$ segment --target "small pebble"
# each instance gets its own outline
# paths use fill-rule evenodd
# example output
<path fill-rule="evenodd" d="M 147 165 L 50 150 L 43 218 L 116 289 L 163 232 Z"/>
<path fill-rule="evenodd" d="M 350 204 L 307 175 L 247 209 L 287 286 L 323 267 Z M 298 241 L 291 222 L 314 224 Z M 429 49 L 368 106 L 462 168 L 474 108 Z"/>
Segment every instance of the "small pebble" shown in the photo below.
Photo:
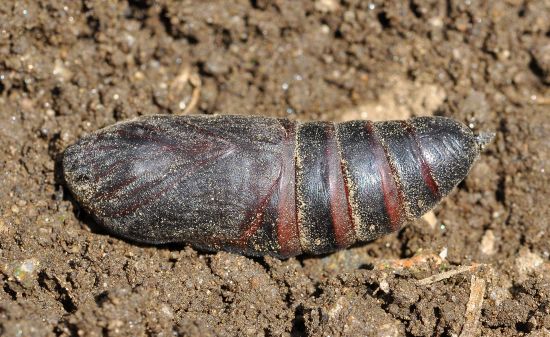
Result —
<path fill-rule="evenodd" d="M 523 247 L 525 248 L 521 248 L 519 252 L 515 262 L 517 271 L 520 277 L 519 278 L 520 281 L 523 281 L 529 278 L 528 274 L 540 268 L 544 264 L 544 260 L 537 254 L 532 252 L 527 248 Z"/>
<path fill-rule="evenodd" d="M 339 5 L 338 1 L 332 0 L 317 0 L 314 5 L 316 10 L 322 12 L 322 13 L 331 12 L 335 11 L 339 9 Z"/>
<path fill-rule="evenodd" d="M 448 249 L 447 247 L 443 247 L 440 253 L 439 252 L 439 257 L 443 260 L 445 260 L 447 258 L 448 254 Z"/>
<path fill-rule="evenodd" d="M 422 216 L 422 219 L 426 221 L 432 230 L 435 229 L 436 226 L 438 221 L 433 211 L 430 211 Z"/>
<path fill-rule="evenodd" d="M 384 279 L 380 282 L 379 286 L 380 290 L 381 290 L 385 293 L 389 293 L 390 289 L 389 283 L 388 283 L 386 279 Z"/>
<path fill-rule="evenodd" d="M 493 255 L 496 253 L 495 242 L 495 236 L 492 230 L 487 230 L 482 238 L 480 248 L 481 253 L 488 256 Z"/>
<path fill-rule="evenodd" d="M 23 261 L 19 264 L 14 267 L 13 271 L 13 275 L 18 282 L 25 286 L 30 286 L 32 280 L 32 276 L 35 272 L 40 264 L 40 261 L 35 258 L 31 258 Z"/>

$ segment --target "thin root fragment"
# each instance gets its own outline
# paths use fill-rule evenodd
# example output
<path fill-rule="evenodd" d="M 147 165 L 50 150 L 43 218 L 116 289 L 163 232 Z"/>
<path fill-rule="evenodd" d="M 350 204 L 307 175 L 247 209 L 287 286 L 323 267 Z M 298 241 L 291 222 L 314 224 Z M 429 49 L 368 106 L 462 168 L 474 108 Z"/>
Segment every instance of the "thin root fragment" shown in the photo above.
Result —
<path fill-rule="evenodd" d="M 183 66 L 181 71 L 178 76 L 176 76 L 170 84 L 170 91 L 173 92 L 178 92 L 182 90 L 187 83 L 189 79 L 190 75 L 190 66 L 187 64 Z"/>
<path fill-rule="evenodd" d="M 191 113 L 198 103 L 200 98 L 200 94 L 202 83 L 199 75 L 195 73 L 191 73 L 191 67 L 187 64 L 182 67 L 182 68 L 178 76 L 176 76 L 170 84 L 169 97 L 170 101 L 179 100 L 180 111 L 178 114 L 182 115 Z M 184 89 L 187 84 L 190 84 L 193 88 L 190 100 L 187 103 L 186 100 L 180 98 Z"/>
<path fill-rule="evenodd" d="M 189 103 L 184 109 L 181 114 L 187 114 L 192 112 L 192 111 L 196 106 L 200 98 L 200 94 L 202 85 L 202 82 L 198 74 L 192 74 L 189 78 L 189 83 L 193 86 L 193 90 L 190 102 Z"/>

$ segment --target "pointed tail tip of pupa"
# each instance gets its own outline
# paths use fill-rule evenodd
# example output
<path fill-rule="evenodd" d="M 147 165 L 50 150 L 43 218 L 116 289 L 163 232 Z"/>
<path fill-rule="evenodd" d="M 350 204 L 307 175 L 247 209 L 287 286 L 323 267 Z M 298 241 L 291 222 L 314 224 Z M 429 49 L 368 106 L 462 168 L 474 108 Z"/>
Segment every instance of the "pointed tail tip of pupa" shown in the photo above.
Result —
<path fill-rule="evenodd" d="M 487 147 L 487 145 L 491 143 L 495 137 L 495 133 L 493 132 L 482 132 L 476 135 L 475 136 L 475 140 L 481 152 L 482 151 Z"/>

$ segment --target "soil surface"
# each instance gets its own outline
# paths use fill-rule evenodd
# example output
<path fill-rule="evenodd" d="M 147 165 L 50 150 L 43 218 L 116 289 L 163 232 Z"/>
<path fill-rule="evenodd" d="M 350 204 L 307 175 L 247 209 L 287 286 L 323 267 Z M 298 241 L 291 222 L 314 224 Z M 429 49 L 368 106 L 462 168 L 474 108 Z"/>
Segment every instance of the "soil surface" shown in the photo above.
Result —
<path fill-rule="evenodd" d="M 422 0 L 400 1 L 319 0 L 315 1 L 170 1 L 13 1 L 0 1 L 0 336 L 550 336 L 550 4 L 547 0 L 465 1 Z M 144 246 L 111 237 L 82 212 L 63 185 L 58 163 L 64 149 L 85 134 L 124 119 L 144 114 L 239 114 L 279 116 L 302 120 L 396 119 L 422 115 L 445 115 L 461 120 L 477 131 L 495 131 L 496 137 L 463 183 L 428 216 L 372 243 L 326 256 L 287 259 L 251 258 L 225 253 L 201 253 L 183 245 Z"/>

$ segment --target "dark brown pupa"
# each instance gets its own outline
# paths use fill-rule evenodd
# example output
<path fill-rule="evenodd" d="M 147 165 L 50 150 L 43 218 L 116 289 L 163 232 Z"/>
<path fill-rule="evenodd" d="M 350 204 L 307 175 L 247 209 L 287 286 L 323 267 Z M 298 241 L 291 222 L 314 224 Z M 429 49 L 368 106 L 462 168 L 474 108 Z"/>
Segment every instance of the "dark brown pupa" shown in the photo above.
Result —
<path fill-rule="evenodd" d="M 184 242 L 203 250 L 225 250 L 248 255 L 271 255 L 284 258 L 304 253 L 321 254 L 344 248 L 358 242 L 370 241 L 386 233 L 397 230 L 406 222 L 419 217 L 432 208 L 464 178 L 490 137 L 474 135 L 468 127 L 452 119 L 440 117 L 424 117 L 403 121 L 373 122 L 367 121 L 333 122 L 297 122 L 279 118 L 236 116 L 181 116 L 153 115 L 117 123 L 86 136 L 66 150 L 63 161 L 64 174 L 67 185 L 81 205 L 101 224 L 117 235 L 136 241 L 148 243 Z"/>

